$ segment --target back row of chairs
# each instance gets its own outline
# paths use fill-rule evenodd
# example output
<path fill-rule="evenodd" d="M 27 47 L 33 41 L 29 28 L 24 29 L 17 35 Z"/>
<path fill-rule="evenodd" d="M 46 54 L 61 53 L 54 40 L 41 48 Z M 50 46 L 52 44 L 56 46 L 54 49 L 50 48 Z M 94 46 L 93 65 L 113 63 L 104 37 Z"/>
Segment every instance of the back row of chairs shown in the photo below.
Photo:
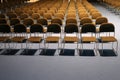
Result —
<path fill-rule="evenodd" d="M 96 32 L 96 27 L 95 25 L 90 23 L 83 24 L 80 31 L 78 27 L 76 24 L 74 24 L 70 23 L 72 24 L 67 24 L 64 29 L 64 31 L 62 34 L 61 29 L 61 28 L 59 24 L 51 24 L 47 26 L 47 31 L 45 34 L 44 31 L 43 26 L 39 24 L 33 24 L 30 28 L 30 36 L 29 33 L 25 33 L 27 32 L 27 30 L 26 26 L 22 24 L 18 24 L 13 27 L 14 28 L 12 32 L 11 29 L 9 25 L 5 25 L 5 24 L 0 25 L 0 34 L 1 32 L 0 42 L 2 42 L 4 44 L 3 42 L 9 42 L 21 43 L 21 48 L 23 49 L 23 45 L 22 43 L 25 42 L 28 47 L 29 43 L 37 43 L 39 44 L 39 48 L 37 49 L 40 49 L 40 42 L 41 44 L 43 40 L 44 46 L 45 49 L 49 47 L 47 44 L 48 43 L 57 43 L 58 45 L 57 49 L 61 49 L 62 48 L 64 52 L 65 44 L 66 43 L 76 43 L 77 49 L 81 48 L 80 49 L 82 52 L 83 48 L 83 43 L 94 43 L 94 48 L 97 53 L 97 50 L 100 43 L 102 44 L 102 53 L 104 49 L 104 48 L 103 44 L 106 43 L 112 42 L 112 47 L 117 53 L 118 47 L 118 42 L 116 38 L 115 37 L 115 28 L 113 24 L 111 23 L 104 23 L 100 25 L 100 29 L 98 35 Z M 113 43 L 116 42 L 116 46 L 114 47 L 113 48 Z M 79 43 L 81 44 L 79 48 Z M 105 35 L 102 33 L 106 33 Z M 59 35 L 54 35 L 57 34 Z M 71 34 L 73 35 L 70 35 Z"/>

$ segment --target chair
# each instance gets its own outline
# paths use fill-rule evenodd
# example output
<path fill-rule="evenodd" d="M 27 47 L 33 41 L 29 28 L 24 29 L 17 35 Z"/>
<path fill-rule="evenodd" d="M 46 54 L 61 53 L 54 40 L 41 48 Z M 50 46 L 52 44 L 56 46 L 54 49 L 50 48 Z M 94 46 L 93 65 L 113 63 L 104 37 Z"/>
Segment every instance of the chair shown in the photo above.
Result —
<path fill-rule="evenodd" d="M 47 29 L 45 41 L 45 48 L 47 48 L 46 42 L 47 44 L 48 42 L 48 46 L 49 48 L 49 43 L 58 43 L 58 50 L 60 47 L 60 42 L 61 38 L 61 28 L 59 24 L 53 23 L 54 24 L 49 24 L 47 27 Z M 55 34 L 59 34 L 60 36 L 54 35 Z"/>
<path fill-rule="evenodd" d="M 112 43 L 112 48 L 115 52 L 116 54 L 118 50 L 118 42 L 116 38 L 115 37 L 115 26 L 111 23 L 104 23 L 100 25 L 99 37 L 100 41 L 102 44 L 102 54 L 104 49 L 103 46 L 104 48 L 103 44 L 106 43 Z M 114 49 L 114 44 L 113 46 L 114 42 L 116 42 L 116 46 Z M 103 35 L 101 34 L 103 33 L 106 35 Z M 106 33 L 107 34 L 105 34 L 105 33 Z"/>
<path fill-rule="evenodd" d="M 0 18 L 0 24 L 7 24 L 7 20 L 4 18 Z"/>
<path fill-rule="evenodd" d="M 17 18 L 17 14 L 15 13 L 11 13 L 7 14 L 7 15 L 10 21 L 12 18 Z"/>
<path fill-rule="evenodd" d="M 47 26 L 48 24 L 48 23 L 47 19 L 43 18 L 44 19 L 39 18 L 37 21 L 37 23 L 42 24 L 40 25 Z"/>
<path fill-rule="evenodd" d="M 88 13 L 80 13 L 79 15 L 79 19 L 81 19 L 85 17 L 89 17 Z"/>
<path fill-rule="evenodd" d="M 92 23 L 92 19 L 88 17 L 85 17 L 80 20 L 80 25 L 82 25 L 86 23 Z"/>
<path fill-rule="evenodd" d="M 81 49 L 80 53 L 82 53 L 83 49 L 83 44 L 86 43 L 94 43 L 94 48 L 97 53 L 96 45 L 97 41 L 96 36 L 96 26 L 94 24 L 90 23 L 85 23 L 87 24 L 83 24 L 81 28 L 80 34 L 81 42 L 81 46 L 80 51 Z"/>
<path fill-rule="evenodd" d="M 97 19 L 98 17 L 102 17 L 102 14 L 98 12 L 95 12 L 91 14 L 92 18 L 93 19 Z"/>
<path fill-rule="evenodd" d="M 64 20 L 64 14 L 62 13 L 56 13 L 55 16 L 55 18 L 59 18 L 63 20 Z"/>
<path fill-rule="evenodd" d="M 29 17 L 27 13 L 24 13 L 20 15 L 20 19 L 23 20 L 24 20 L 24 19 Z"/>
<path fill-rule="evenodd" d="M 20 20 L 17 18 L 12 18 L 10 21 L 10 25 L 13 26 L 17 24 L 20 24 Z"/>
<path fill-rule="evenodd" d="M 34 23 L 33 19 L 29 18 L 25 18 L 23 21 L 23 24 L 27 26 L 28 27 L 30 27 L 33 23 L 34 25 Z"/>
<path fill-rule="evenodd" d="M 0 18 L 5 18 L 6 16 L 4 14 L 0 14 Z"/>
<path fill-rule="evenodd" d="M 13 34 L 12 35 L 11 41 L 17 43 L 21 43 L 21 49 L 23 48 L 23 44 L 22 43 L 25 42 L 26 38 L 27 40 L 26 30 L 27 32 L 26 27 L 26 26 L 22 24 L 17 24 L 13 26 L 14 30 Z M 16 45 L 17 45 L 17 44 L 16 43 Z M 16 46 L 15 45 L 15 47 L 16 47 Z"/>
<path fill-rule="evenodd" d="M 31 43 L 38 43 L 39 45 L 39 50 L 40 48 L 40 44 L 42 40 L 43 38 L 44 40 L 44 34 L 41 35 L 43 36 L 40 36 L 40 33 L 44 33 L 43 32 L 43 28 L 41 24 L 33 24 L 32 26 L 31 24 L 30 31 L 30 36 L 27 41 Z"/>
<path fill-rule="evenodd" d="M 71 13 L 67 14 L 67 18 L 66 16 L 67 19 L 72 18 L 76 19 L 76 14 L 74 13 Z"/>
<path fill-rule="evenodd" d="M 102 23 L 108 23 L 108 19 L 105 17 L 98 17 L 95 22 L 96 26 L 96 31 L 99 32 L 99 28 Z"/>
<path fill-rule="evenodd" d="M 51 20 L 51 24 L 56 23 L 62 26 L 62 20 L 59 18 L 55 18 Z"/>
<path fill-rule="evenodd" d="M 99 17 L 97 18 L 96 19 L 95 24 L 98 25 L 99 25 L 103 23 L 108 23 L 108 19 L 105 17 Z"/>
<path fill-rule="evenodd" d="M 73 23 L 77 25 L 77 20 L 73 18 L 69 18 L 66 20 L 66 24 Z"/>
<path fill-rule="evenodd" d="M 64 32 L 63 45 L 63 51 L 64 53 L 65 43 L 76 43 L 77 45 L 77 50 L 78 48 L 79 37 L 78 34 L 79 33 L 78 26 L 76 24 L 72 23 L 68 24 L 65 26 Z M 68 36 L 67 34 L 72 34 L 74 33 L 76 34 L 72 36 L 70 35 Z"/>
<path fill-rule="evenodd" d="M 10 39 L 11 35 L 10 26 L 7 24 L 0 24 L 0 43 L 3 43 L 4 48 L 7 48 L 7 45 L 3 42 L 6 42 Z M 9 34 L 9 35 L 8 36 L 8 34 Z M 1 46 L 2 48 L 2 45 Z M 9 48 L 10 48 L 10 47 L 9 46 Z"/>
<path fill-rule="evenodd" d="M 35 19 L 36 20 L 40 18 L 40 17 L 39 13 L 33 13 L 32 15 L 32 19 Z"/>
<path fill-rule="evenodd" d="M 52 18 L 52 14 L 50 13 L 44 13 L 43 17 L 47 19 L 47 20 L 51 20 Z"/>

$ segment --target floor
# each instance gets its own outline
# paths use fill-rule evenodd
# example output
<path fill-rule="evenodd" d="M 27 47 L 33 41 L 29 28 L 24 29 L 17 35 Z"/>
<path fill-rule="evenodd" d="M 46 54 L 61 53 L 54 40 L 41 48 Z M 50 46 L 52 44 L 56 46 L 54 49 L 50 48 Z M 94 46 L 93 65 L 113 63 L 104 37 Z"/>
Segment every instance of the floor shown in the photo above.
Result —
<path fill-rule="evenodd" d="M 119 54 L 120 50 L 118 52 L 118 56 L 105 57 L 99 56 L 101 55 L 93 56 L 55 56 L 21 56 L 23 55 L 7 56 L 1 55 L 0 58 L 0 80 L 120 80 L 120 75 L 119 77 L 120 71 L 120 58 Z M 110 20 L 108 21 L 112 23 L 115 25 L 116 37 L 118 40 L 120 46 L 120 38 L 119 34 L 120 26 L 119 22 L 120 16 L 113 13 L 112 13 L 105 8 L 99 5 L 94 4 L 103 14 L 103 16 L 105 16 Z M 73 45 L 69 46 L 69 45 L 66 47 L 73 47 Z"/>

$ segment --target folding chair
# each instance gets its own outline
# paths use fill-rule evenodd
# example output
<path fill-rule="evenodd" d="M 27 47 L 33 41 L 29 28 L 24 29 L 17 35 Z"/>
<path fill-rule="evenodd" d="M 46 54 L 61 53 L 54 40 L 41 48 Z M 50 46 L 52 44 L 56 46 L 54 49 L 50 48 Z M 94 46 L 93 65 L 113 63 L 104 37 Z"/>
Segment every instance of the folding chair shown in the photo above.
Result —
<path fill-rule="evenodd" d="M 64 32 L 63 45 L 63 51 L 64 53 L 65 43 L 76 43 L 77 45 L 77 50 L 78 48 L 79 37 L 78 32 L 79 34 L 78 26 L 76 24 L 72 23 L 68 24 L 65 26 Z M 73 36 L 71 35 L 68 34 L 73 34 Z M 74 33 L 75 33 L 75 34 L 74 35 Z M 68 35 L 69 35 L 69 36 L 68 37 Z"/>
<path fill-rule="evenodd" d="M 115 37 L 115 26 L 111 23 L 104 23 L 100 25 L 100 29 L 99 34 L 100 41 L 102 44 L 102 54 L 104 49 L 106 49 L 104 47 L 104 43 L 110 43 L 108 44 L 112 43 L 111 47 L 112 45 L 112 49 L 116 54 L 118 50 L 118 41 Z M 114 49 L 114 44 L 116 41 L 116 45 Z M 101 34 L 103 33 L 106 35 Z"/>
<path fill-rule="evenodd" d="M 58 43 L 58 45 L 57 49 L 61 48 L 60 47 L 61 37 L 61 26 L 59 24 L 53 23 L 54 24 L 49 24 L 47 27 L 47 29 L 45 41 L 45 48 L 48 48 L 49 47 L 49 43 Z M 47 45 L 48 42 L 48 47 Z"/>
<path fill-rule="evenodd" d="M 69 18 L 66 20 L 66 24 L 68 24 L 73 23 L 77 25 L 77 20 L 73 18 Z"/>
<path fill-rule="evenodd" d="M 0 18 L 0 24 L 7 24 L 7 20 L 4 18 Z"/>
<path fill-rule="evenodd" d="M 59 18 L 55 18 L 51 20 L 51 24 L 56 23 L 62 26 L 62 20 Z"/>
<path fill-rule="evenodd" d="M 16 46 L 14 46 L 14 44 L 17 45 L 17 43 L 20 43 L 21 46 L 21 49 L 25 49 L 23 48 L 23 44 L 26 40 L 27 39 L 27 35 L 26 32 L 27 30 L 26 30 L 26 26 L 22 24 L 16 24 L 16 25 L 15 24 L 13 28 L 15 29 L 13 31 L 11 41 L 14 42 L 13 46 L 15 48 Z M 26 43 L 26 46 L 27 46 L 27 43 Z M 15 44 L 16 43 L 16 44 Z"/>
<path fill-rule="evenodd" d="M 5 48 L 6 50 L 7 46 L 5 42 L 6 42 L 10 39 L 11 35 L 11 33 L 10 26 L 8 24 L 0 24 L 0 43 L 3 43 L 3 48 Z M 8 44 L 9 48 L 11 47 L 9 46 Z M 2 45 L 1 46 L 2 48 Z"/>
<path fill-rule="evenodd" d="M 40 24 L 33 24 L 32 26 L 31 24 L 30 31 L 30 36 L 27 41 L 30 43 L 38 43 L 39 45 L 39 50 L 40 48 L 40 44 L 41 42 L 44 38 L 43 30 L 43 26 Z M 42 34 L 41 35 L 41 33 L 42 33 Z"/>
<path fill-rule="evenodd" d="M 33 23 L 34 25 L 34 22 L 32 18 L 26 18 L 23 20 L 23 24 L 27 26 L 28 27 L 30 27 Z"/>
<path fill-rule="evenodd" d="M 10 25 L 13 26 L 17 24 L 20 24 L 20 20 L 17 18 L 12 18 L 10 21 Z"/>
<path fill-rule="evenodd" d="M 81 49 L 80 53 L 82 53 L 84 48 L 83 44 L 86 43 L 91 43 L 89 44 L 93 43 L 94 44 L 94 48 L 95 52 L 97 52 L 96 43 L 97 43 L 96 34 L 96 26 L 94 24 L 90 23 L 85 23 L 87 24 L 83 24 L 81 28 L 80 34 L 81 42 L 80 41 L 81 46 L 80 51 Z"/>

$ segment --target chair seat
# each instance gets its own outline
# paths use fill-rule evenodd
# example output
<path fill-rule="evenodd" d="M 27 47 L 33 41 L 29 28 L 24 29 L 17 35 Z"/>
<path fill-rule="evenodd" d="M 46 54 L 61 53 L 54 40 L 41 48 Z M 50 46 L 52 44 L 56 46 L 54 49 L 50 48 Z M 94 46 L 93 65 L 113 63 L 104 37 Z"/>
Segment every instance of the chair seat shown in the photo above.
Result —
<path fill-rule="evenodd" d="M 47 29 L 43 28 L 43 32 L 47 32 Z M 28 33 L 30 33 L 30 29 L 28 27 L 27 32 Z"/>
<path fill-rule="evenodd" d="M 34 43 L 38 43 L 41 42 L 42 38 L 43 37 L 31 37 L 27 40 Z"/>
<path fill-rule="evenodd" d="M 9 37 L 0 37 L 0 42 L 5 41 L 9 39 Z"/>
<path fill-rule="evenodd" d="M 23 42 L 24 39 L 25 41 L 25 37 L 13 37 L 11 40 L 14 42 Z"/>
<path fill-rule="evenodd" d="M 46 42 L 59 42 L 59 37 L 54 36 L 56 37 L 50 36 L 52 37 L 47 37 L 46 40 Z"/>
<path fill-rule="evenodd" d="M 79 39 L 76 37 L 64 37 L 64 42 L 70 42 L 71 43 L 78 42 Z"/>
<path fill-rule="evenodd" d="M 96 42 L 96 40 L 97 42 L 96 37 L 82 37 L 82 42 Z"/>
<path fill-rule="evenodd" d="M 101 41 L 104 42 L 114 42 L 118 40 L 113 36 L 109 36 L 111 37 L 101 37 Z"/>

